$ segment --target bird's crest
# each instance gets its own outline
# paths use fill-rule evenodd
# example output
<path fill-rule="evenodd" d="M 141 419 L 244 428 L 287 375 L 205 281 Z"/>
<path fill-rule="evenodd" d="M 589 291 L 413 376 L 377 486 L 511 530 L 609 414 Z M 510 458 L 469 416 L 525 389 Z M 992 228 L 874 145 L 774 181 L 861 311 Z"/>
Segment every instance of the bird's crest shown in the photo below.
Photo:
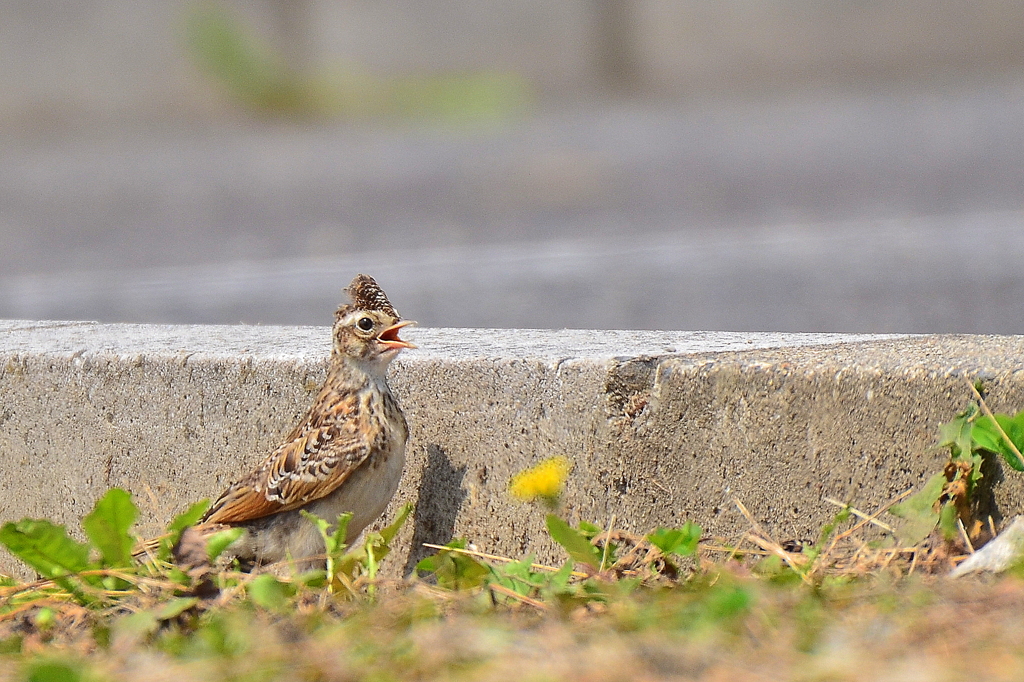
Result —
<path fill-rule="evenodd" d="M 385 293 L 372 277 L 359 273 L 345 290 L 351 299 L 351 303 L 342 305 L 336 312 L 336 319 L 341 319 L 353 311 L 362 310 L 380 311 L 399 321 L 400 316 L 388 299 Z"/>

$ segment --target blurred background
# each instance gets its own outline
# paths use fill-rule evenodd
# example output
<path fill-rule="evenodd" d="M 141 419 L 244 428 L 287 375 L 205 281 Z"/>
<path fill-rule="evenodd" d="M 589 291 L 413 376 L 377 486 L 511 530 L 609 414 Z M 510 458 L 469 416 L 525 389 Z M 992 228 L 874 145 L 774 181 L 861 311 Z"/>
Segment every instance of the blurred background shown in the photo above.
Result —
<path fill-rule="evenodd" d="M 0 318 L 188 323 L 327 324 L 355 272 L 374 274 L 403 313 L 427 326 L 547 327 L 810 331 L 1024 333 L 1024 3 L 1005 0 L 460 0 L 7 0 L 0 13 Z"/>

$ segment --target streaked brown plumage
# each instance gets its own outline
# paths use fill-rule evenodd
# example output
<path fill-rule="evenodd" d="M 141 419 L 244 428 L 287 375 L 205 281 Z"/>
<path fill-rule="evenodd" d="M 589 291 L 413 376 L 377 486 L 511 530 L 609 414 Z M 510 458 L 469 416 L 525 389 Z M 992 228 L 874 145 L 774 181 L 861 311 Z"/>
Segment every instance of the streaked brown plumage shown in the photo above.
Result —
<path fill-rule="evenodd" d="M 398 337 L 399 330 L 412 322 L 403 321 L 373 278 L 359 274 L 346 290 L 353 301 L 337 309 L 333 331 L 333 348 L 326 381 L 302 420 L 276 449 L 254 470 L 228 487 L 212 505 L 200 523 L 189 532 L 192 542 L 226 526 L 243 526 L 248 533 L 232 547 L 231 554 L 263 565 L 291 558 L 302 568 L 316 565 L 323 555 L 324 545 L 315 527 L 299 513 L 303 509 L 332 522 L 343 512 L 354 513 L 348 528 L 348 543 L 382 513 L 395 492 L 403 471 L 408 428 L 403 413 L 391 393 L 385 377 L 388 365 L 402 349 L 415 347 Z"/>

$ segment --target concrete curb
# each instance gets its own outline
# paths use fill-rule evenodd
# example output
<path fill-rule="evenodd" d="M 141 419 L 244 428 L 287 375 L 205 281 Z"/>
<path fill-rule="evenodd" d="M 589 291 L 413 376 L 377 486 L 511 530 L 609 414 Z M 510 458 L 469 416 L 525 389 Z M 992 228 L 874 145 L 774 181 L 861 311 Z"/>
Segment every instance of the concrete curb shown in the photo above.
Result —
<path fill-rule="evenodd" d="M 570 518 L 604 522 L 614 513 L 621 528 L 643 530 L 693 519 L 715 535 L 732 535 L 747 527 L 731 502 L 738 497 L 778 539 L 811 537 L 835 511 L 821 499 L 828 495 L 870 510 L 934 472 L 943 455 L 932 447 L 937 425 L 961 410 L 969 393 L 963 378 L 985 378 L 994 410 L 1014 411 L 1024 407 L 1024 337 L 446 329 L 414 329 L 407 335 L 422 348 L 402 355 L 393 368 L 392 385 L 411 423 L 410 462 L 397 499 L 417 502 L 417 517 L 407 528 L 391 570 L 412 567 L 422 544 L 464 536 L 486 551 L 509 555 L 558 556 L 543 532 L 543 512 L 510 500 L 506 488 L 510 475 L 546 456 L 563 453 L 575 463 L 564 505 Z M 109 486 L 131 489 L 146 512 L 142 530 L 152 532 L 187 503 L 214 494 L 267 453 L 301 413 L 324 376 L 330 335 L 326 327 L 181 326 L 0 321 L 0 521 L 30 516 L 52 518 L 73 528 Z M 1020 511 L 1024 493 L 1020 476 L 994 471 L 997 511 L 1009 515 Z M 14 570 L 6 557 L 0 569 Z"/>

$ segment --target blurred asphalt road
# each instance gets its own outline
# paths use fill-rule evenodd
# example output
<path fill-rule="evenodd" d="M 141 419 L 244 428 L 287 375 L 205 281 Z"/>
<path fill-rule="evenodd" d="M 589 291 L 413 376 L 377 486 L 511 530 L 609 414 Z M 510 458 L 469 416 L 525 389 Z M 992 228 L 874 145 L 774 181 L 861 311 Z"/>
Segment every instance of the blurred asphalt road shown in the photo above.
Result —
<path fill-rule="evenodd" d="M 557 327 L 812 331 L 1024 333 L 1024 82 L 891 93 L 809 93 L 776 101 L 617 105 L 542 113 L 508 123 L 472 126 L 248 125 L 153 131 L 115 131 L 55 139 L 0 141 L 0 317 L 162 322 L 328 324 L 342 288 L 357 270 L 375 275 L 404 314 L 430 326 Z"/>

